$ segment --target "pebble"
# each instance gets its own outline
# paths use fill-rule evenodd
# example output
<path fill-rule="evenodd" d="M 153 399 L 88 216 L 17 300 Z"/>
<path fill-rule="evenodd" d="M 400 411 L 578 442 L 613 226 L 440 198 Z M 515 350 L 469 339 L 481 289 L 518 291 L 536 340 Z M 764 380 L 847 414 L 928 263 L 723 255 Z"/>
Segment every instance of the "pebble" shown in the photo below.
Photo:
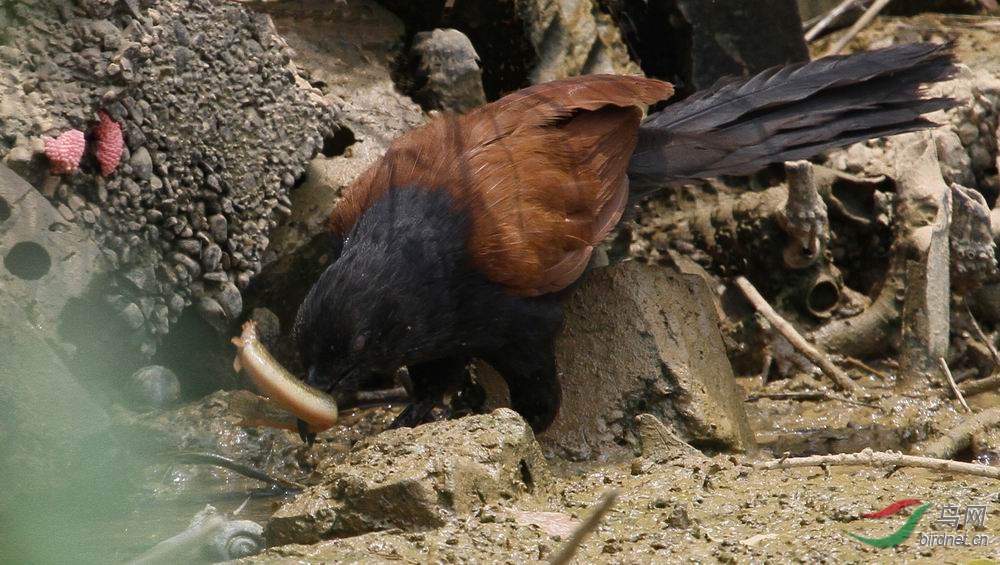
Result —
<path fill-rule="evenodd" d="M 151 157 L 148 150 L 144 147 L 140 147 L 132 156 L 130 160 L 130 164 L 135 175 L 142 180 L 149 180 L 153 173 L 153 166 Z"/>
<path fill-rule="evenodd" d="M 61 203 L 57 206 L 57 210 L 60 214 L 66 221 L 71 222 L 75 219 L 75 215 L 72 211 L 66 204 Z"/>
<path fill-rule="evenodd" d="M 118 313 L 123 322 L 132 330 L 139 330 L 144 326 L 145 319 L 138 305 L 134 303 L 129 303 Z"/>
<path fill-rule="evenodd" d="M 225 242 L 228 238 L 228 221 L 224 215 L 220 214 L 216 214 L 208 218 L 209 229 L 212 239 L 217 242 Z"/>
<path fill-rule="evenodd" d="M 151 365 L 138 370 L 129 377 L 126 389 L 126 395 L 135 408 L 166 408 L 176 403 L 180 398 L 180 380 L 174 372 L 164 366 L 156 365 Z"/>
<path fill-rule="evenodd" d="M 213 243 L 206 247 L 202 255 L 202 266 L 204 267 L 205 271 L 210 273 L 217 270 L 221 264 L 223 253 L 221 248 Z"/>
<path fill-rule="evenodd" d="M 197 278 L 201 273 L 201 268 L 199 264 L 190 257 L 181 253 L 174 253 L 171 257 L 171 259 L 184 269 L 191 278 Z"/>
<path fill-rule="evenodd" d="M 183 253 L 192 257 L 198 257 L 201 253 L 202 243 L 195 239 L 182 239 L 177 242 L 178 249 Z"/>
<path fill-rule="evenodd" d="M 231 321 L 237 319 L 242 312 L 243 306 L 242 296 L 239 289 L 232 283 L 226 282 L 221 284 L 219 290 L 214 297 L 223 308 Z"/>

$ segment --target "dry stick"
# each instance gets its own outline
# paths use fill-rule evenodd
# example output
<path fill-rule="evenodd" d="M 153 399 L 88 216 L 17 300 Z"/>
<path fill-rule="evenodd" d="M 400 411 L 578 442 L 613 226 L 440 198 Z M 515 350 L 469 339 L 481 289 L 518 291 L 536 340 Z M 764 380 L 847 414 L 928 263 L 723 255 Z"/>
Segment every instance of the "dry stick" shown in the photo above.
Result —
<path fill-rule="evenodd" d="M 549 565 L 568 565 L 586 536 L 595 530 L 604 516 L 611 508 L 619 495 L 617 489 L 611 489 L 606 493 L 587 517 L 577 528 L 558 552 L 549 559 Z"/>
<path fill-rule="evenodd" d="M 986 392 L 994 391 L 1000 388 L 1000 373 L 986 378 L 963 382 L 960 388 L 964 394 L 969 396 Z"/>
<path fill-rule="evenodd" d="M 838 401 L 858 406 L 873 408 L 878 406 L 868 403 L 860 402 L 849 398 L 845 398 L 833 393 L 826 391 L 789 391 L 787 392 L 761 393 L 751 394 L 745 398 L 745 402 L 754 402 L 758 400 L 765 399 L 797 401 L 806 401 L 827 400 Z"/>
<path fill-rule="evenodd" d="M 290 480 L 279 477 L 272 476 L 264 472 L 224 456 L 212 453 L 194 452 L 182 452 L 174 454 L 174 459 L 182 463 L 195 464 L 207 464 L 225 468 L 244 476 L 290 491 L 299 491 L 307 489 L 306 485 Z"/>
<path fill-rule="evenodd" d="M 830 49 L 826 55 L 835 55 L 841 52 L 846 45 L 861 31 L 870 24 L 883 8 L 887 6 L 891 0 L 876 0 L 865 12 L 859 19 Z"/>
<path fill-rule="evenodd" d="M 940 366 L 955 396 L 967 412 L 971 413 L 972 411 L 965 400 L 955 381 L 946 361 L 942 356 L 938 360 Z"/>
<path fill-rule="evenodd" d="M 811 28 L 805 33 L 804 38 L 806 42 L 810 42 L 814 39 L 821 33 L 834 21 L 841 15 L 859 3 L 863 5 L 862 0 L 845 0 L 831 10 L 824 16 Z"/>
<path fill-rule="evenodd" d="M 980 326 L 972 313 L 971 309 L 967 300 L 963 300 L 966 313 L 971 324 L 978 339 L 986 346 L 992 357 L 994 362 L 994 369 L 1000 366 L 1000 354 L 994 346 L 993 342 L 988 338 Z"/>
<path fill-rule="evenodd" d="M 923 456 L 935 458 L 949 458 L 962 451 L 971 445 L 972 436 L 986 430 L 1000 425 L 1000 407 L 995 407 L 979 413 L 967 419 L 957 426 L 948 431 L 948 433 L 923 446 L 920 451 Z"/>
<path fill-rule="evenodd" d="M 881 467 L 916 467 L 948 472 L 966 474 L 1000 480 L 1000 467 L 989 466 L 928 457 L 907 455 L 894 452 L 878 452 L 866 449 L 858 453 L 826 455 L 770 460 L 753 464 L 755 468 L 767 470 L 817 466 L 858 466 Z"/>
<path fill-rule="evenodd" d="M 853 392 L 856 387 L 852 380 L 831 361 L 827 355 L 808 342 L 792 325 L 781 317 L 767 302 L 747 279 L 741 276 L 735 280 L 736 284 L 758 312 L 762 314 L 775 329 L 794 347 L 830 377 L 838 387 L 848 393 Z"/>

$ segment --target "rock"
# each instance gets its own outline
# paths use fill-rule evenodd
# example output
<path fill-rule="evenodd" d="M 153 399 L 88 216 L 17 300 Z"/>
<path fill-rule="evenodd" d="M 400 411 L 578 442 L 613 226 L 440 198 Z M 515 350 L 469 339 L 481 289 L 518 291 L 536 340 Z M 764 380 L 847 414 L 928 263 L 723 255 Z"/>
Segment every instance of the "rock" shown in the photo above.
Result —
<path fill-rule="evenodd" d="M 45 335 L 36 328 L 16 298 L 3 289 L 0 293 L 0 408 L 4 416 L 0 428 L 0 469 L 5 477 L 18 481 L 18 489 L 5 489 L 0 495 L 0 501 L 49 488 L 64 489 L 64 474 L 80 463 L 92 460 L 86 446 L 109 431 L 110 421 L 102 408 L 80 384 L 76 378 L 47 343 Z M 39 425 L 39 418 L 44 419 L 44 425 Z"/>
<path fill-rule="evenodd" d="M 0 156 L 28 171 L 34 168 L 34 141 L 75 128 L 92 138 L 102 110 L 122 126 L 125 145 L 122 165 L 108 178 L 101 178 L 90 155 L 80 171 L 49 192 L 65 204 L 63 221 L 89 225 L 100 242 L 116 236 L 129 244 L 105 250 L 126 271 L 135 264 L 158 265 L 180 254 L 197 259 L 193 264 L 179 258 L 187 274 L 158 275 L 152 290 L 109 276 L 105 291 L 126 295 L 131 303 L 150 299 L 163 307 L 175 293 L 190 301 L 203 258 L 191 240 L 201 231 L 201 250 L 213 243 L 226 252 L 240 254 L 248 265 L 224 264 L 217 253 L 207 261 L 213 271 L 224 271 L 228 280 L 249 279 L 267 244 L 267 232 L 273 225 L 277 203 L 289 193 L 287 178 L 299 177 L 307 162 L 323 147 L 324 138 L 335 130 L 334 107 L 323 101 L 290 61 L 291 52 L 267 18 L 235 2 L 168 0 L 155 2 L 88 0 L 86 9 L 58 9 L 50 2 L 23 2 L 23 16 L 10 20 L 1 13 L 4 55 L 0 63 L 0 116 L 4 131 L 0 144 Z M 143 345 L 150 351 L 165 329 L 156 316 L 141 327 Z M 255 225 L 254 237 L 230 239 L 227 227 Z M 67 194 L 94 201 L 94 208 L 66 199 Z M 216 216 L 211 226 L 205 225 L 205 216 Z"/>
<path fill-rule="evenodd" d="M 719 321 L 710 291 L 700 276 L 679 274 L 663 268 L 628 262 L 591 272 L 566 303 L 566 325 L 557 340 L 557 360 L 563 392 L 562 405 L 551 427 L 538 437 L 546 449 L 572 459 L 584 459 L 620 450 L 623 443 L 637 445 L 637 416 L 646 412 L 664 421 L 687 443 L 745 451 L 754 450 L 754 439 L 742 403 L 742 392 L 736 384 L 719 329 Z M 506 387 L 496 373 L 480 363 L 478 376 L 489 392 L 490 403 L 506 404 Z"/>
<path fill-rule="evenodd" d="M 325 139 L 323 155 L 311 161 L 304 171 L 304 183 L 289 194 L 291 215 L 281 217 L 279 224 L 271 233 L 262 268 L 244 298 L 248 305 L 265 305 L 276 313 L 285 327 L 291 327 L 295 313 L 305 294 L 330 260 L 333 249 L 328 233 L 327 219 L 342 190 L 379 157 L 393 140 L 426 121 L 420 107 L 398 91 L 392 76 L 392 62 L 406 36 L 403 21 L 372 0 L 351 1 L 351 9 L 331 8 L 327 2 L 311 0 L 275 7 L 274 25 L 297 54 L 296 61 L 307 71 L 311 82 L 322 85 L 326 102 L 339 108 L 338 120 L 344 127 Z M 336 42 L 326 41 L 331 34 L 341 39 Z"/>
<path fill-rule="evenodd" d="M 440 527 L 452 517 L 468 514 L 485 505 L 545 490 L 550 479 L 545 460 L 527 423 L 511 410 L 501 409 L 490 414 L 473 416 L 409 428 L 391 430 L 364 440 L 355 446 L 344 464 L 321 465 L 323 484 L 309 489 L 276 512 L 268 523 L 266 532 L 269 545 L 296 543 L 314 543 L 323 539 L 351 536 L 391 528 L 418 531 Z"/>
<path fill-rule="evenodd" d="M 260 555 L 239 561 L 240 565 L 283 565 L 289 563 L 363 563 L 372 561 L 374 552 L 381 556 L 392 556 L 381 560 L 408 565 L 427 563 L 431 554 L 444 563 L 545 563 L 549 553 L 559 546 L 559 541 L 537 526 L 517 523 L 513 520 L 501 522 L 488 522 L 483 518 L 462 523 L 449 523 L 440 528 L 420 533 L 393 531 L 382 531 L 341 539 L 335 539 L 307 545 L 292 544 L 270 548 Z M 506 543 L 515 539 L 517 543 Z M 580 558 L 581 563 L 589 562 Z"/>
<path fill-rule="evenodd" d="M 176 374 L 166 367 L 155 365 L 151 365 L 140 369 L 131 375 L 126 386 L 126 394 L 134 407 L 141 408 L 165 408 L 177 402 L 180 397 L 180 382 Z"/>
<path fill-rule="evenodd" d="M 136 177 L 143 180 L 148 180 L 152 177 L 153 167 L 151 156 L 145 147 L 140 147 L 137 151 L 133 153 L 129 162 Z"/>
<path fill-rule="evenodd" d="M 805 44 L 796 0 L 730 0 L 722 10 L 715 3 L 696 0 L 660 0 L 653 2 L 636 2 L 624 0 L 601 0 L 609 7 L 646 73 L 677 84 L 678 95 L 686 95 L 710 86 L 721 77 L 754 74 L 776 65 L 808 60 L 810 54 Z M 758 33 L 759 29 L 767 29 L 768 33 Z"/>
<path fill-rule="evenodd" d="M 415 35 L 410 59 L 415 59 L 417 76 L 427 82 L 416 93 L 416 99 L 426 107 L 440 110 L 464 113 L 486 103 L 482 82 L 482 73 L 478 63 L 479 57 L 469 39 L 460 31 L 453 29 L 436 29 L 430 32 L 420 32 Z"/>
<path fill-rule="evenodd" d="M 133 370 L 134 354 L 128 346 L 131 333 L 126 327 L 111 323 L 115 313 L 101 297 L 103 284 L 110 270 L 99 247 L 81 228 L 67 222 L 39 192 L 5 166 L 0 165 L 0 289 L 19 304 L 32 304 L 31 321 L 53 345 L 68 355 L 67 360 L 81 378 L 96 382 L 124 378 Z"/>

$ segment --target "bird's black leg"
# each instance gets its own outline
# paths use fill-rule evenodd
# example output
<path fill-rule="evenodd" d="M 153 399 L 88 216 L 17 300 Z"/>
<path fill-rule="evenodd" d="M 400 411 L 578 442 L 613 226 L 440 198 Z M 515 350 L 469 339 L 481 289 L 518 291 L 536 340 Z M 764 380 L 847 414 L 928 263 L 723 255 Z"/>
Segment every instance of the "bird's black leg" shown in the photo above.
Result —
<path fill-rule="evenodd" d="M 301 440 L 311 447 L 315 442 L 317 434 L 309 431 L 309 424 L 300 418 L 297 418 L 297 430 Z"/>
<path fill-rule="evenodd" d="M 410 379 L 412 383 L 412 395 L 411 402 L 390 425 L 390 429 L 402 427 L 413 427 L 421 423 L 427 422 L 434 407 L 441 405 L 443 396 L 448 389 L 461 381 L 465 374 L 467 359 L 455 357 L 436 360 L 414 365 L 408 368 Z"/>
<path fill-rule="evenodd" d="M 532 301 L 529 308 L 524 310 L 521 331 L 512 333 L 505 345 L 481 357 L 499 372 L 508 385 L 512 407 L 524 417 L 536 432 L 545 431 L 553 421 L 561 403 L 561 387 L 558 377 L 555 356 L 555 339 L 562 326 L 563 317 L 561 305 L 550 301 Z"/>
<path fill-rule="evenodd" d="M 504 348 L 483 359 L 501 374 L 509 388 L 512 408 L 522 415 L 536 433 L 543 431 L 552 423 L 558 411 L 561 401 L 561 388 L 557 373 L 554 350 L 554 343 L 515 344 Z"/>

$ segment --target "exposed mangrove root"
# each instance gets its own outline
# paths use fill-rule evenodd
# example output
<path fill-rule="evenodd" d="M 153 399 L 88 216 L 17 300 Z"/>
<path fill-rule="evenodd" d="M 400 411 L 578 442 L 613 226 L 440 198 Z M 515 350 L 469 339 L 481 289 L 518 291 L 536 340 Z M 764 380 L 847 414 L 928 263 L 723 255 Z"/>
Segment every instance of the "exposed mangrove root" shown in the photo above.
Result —
<path fill-rule="evenodd" d="M 777 313 L 759 293 L 753 285 L 744 277 L 737 277 L 736 284 L 758 312 L 765 317 L 772 326 L 799 351 L 820 368 L 834 383 L 840 389 L 848 393 L 854 391 L 856 387 L 849 377 L 832 362 L 828 356 L 809 343 L 794 327 Z"/>
<path fill-rule="evenodd" d="M 965 420 L 957 426 L 951 429 L 943 436 L 922 446 L 918 450 L 923 456 L 940 459 L 947 459 L 964 450 L 970 446 L 974 435 L 978 434 L 988 429 L 1000 426 L 1000 407 L 995 407 L 979 413 Z"/>
<path fill-rule="evenodd" d="M 970 290 L 977 288 L 988 282 L 995 282 L 1000 275 L 996 257 L 996 246 L 991 225 L 991 211 L 986 202 L 985 198 L 979 191 L 953 183 L 950 186 L 952 201 L 952 217 L 949 237 L 952 287 L 956 294 L 963 296 Z"/>
<path fill-rule="evenodd" d="M 813 333 L 811 337 L 821 347 L 852 357 L 864 357 L 882 353 L 891 346 L 899 345 L 901 374 L 905 379 L 935 370 L 938 358 L 946 354 L 949 336 L 950 278 L 949 246 L 952 192 L 942 179 L 934 143 L 929 136 L 922 134 L 907 134 L 897 138 L 900 148 L 897 152 L 897 193 L 894 209 L 894 239 L 888 271 L 878 295 L 870 307 L 857 316 L 830 322 Z"/>
<path fill-rule="evenodd" d="M 755 463 L 753 468 L 765 470 L 785 469 L 815 466 L 823 467 L 832 466 L 864 466 L 877 468 L 892 467 L 913 467 L 929 469 L 949 473 L 965 474 L 995 479 L 1000 479 L 1000 467 L 993 467 L 982 465 L 928 457 L 907 455 L 895 452 L 877 452 L 870 449 L 866 449 L 858 453 L 823 455 L 793 458 L 777 459 Z"/>
<path fill-rule="evenodd" d="M 1000 373 L 986 378 L 962 382 L 959 388 L 965 396 L 970 396 L 986 392 L 994 391 L 1000 389 Z"/>
<path fill-rule="evenodd" d="M 596 529 L 600 522 L 617 500 L 618 490 L 612 489 L 606 493 L 583 522 L 577 528 L 566 542 L 549 560 L 549 565 L 568 565 L 585 538 Z"/>
<path fill-rule="evenodd" d="M 779 224 L 789 238 L 783 253 L 783 260 L 786 267 L 794 269 L 806 268 L 819 260 L 830 238 L 827 208 L 817 188 L 813 164 L 807 161 L 786 162 L 787 196 L 785 205 L 777 215 Z"/>

